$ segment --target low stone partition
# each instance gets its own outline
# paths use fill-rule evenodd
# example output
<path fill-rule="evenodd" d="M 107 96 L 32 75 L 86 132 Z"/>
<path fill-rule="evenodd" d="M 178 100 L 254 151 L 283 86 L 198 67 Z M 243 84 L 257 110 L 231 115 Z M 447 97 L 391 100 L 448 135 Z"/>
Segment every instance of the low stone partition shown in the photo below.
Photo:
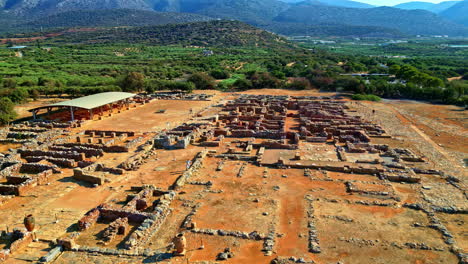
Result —
<path fill-rule="evenodd" d="M 45 160 L 49 162 L 62 168 L 74 168 L 78 166 L 78 164 L 75 160 L 62 158 L 56 158 L 45 156 L 30 156 L 32 157 L 27 157 L 24 159 L 28 162 L 39 162 L 43 160 Z"/>
<path fill-rule="evenodd" d="M 129 229 L 129 225 L 128 218 L 119 218 L 113 222 L 104 230 L 103 239 L 105 241 L 105 245 L 113 241 L 117 235 L 124 235 L 128 233 L 130 228 Z"/>
<path fill-rule="evenodd" d="M 338 147 L 337 150 L 337 155 L 341 162 L 342 161 L 347 161 L 347 157 L 346 152 L 342 147 Z"/>
<path fill-rule="evenodd" d="M 14 240 L 9 247 L 4 249 L 0 250 L 0 262 L 2 262 L 8 259 L 11 255 L 12 254 L 24 248 L 30 244 L 33 240 L 33 236 L 31 232 L 27 232 L 26 230 L 15 229 L 11 234 L 7 234 L 7 236 L 11 236 L 11 239 Z"/>
<path fill-rule="evenodd" d="M 30 139 L 34 139 L 38 137 L 38 134 L 33 132 L 11 132 L 7 134 L 6 138 L 12 139 L 23 140 Z"/>
<path fill-rule="evenodd" d="M 95 157 L 99 157 L 103 156 L 104 152 L 102 149 L 93 148 L 89 148 L 84 146 L 74 146 L 70 147 L 60 146 L 52 146 L 48 148 L 51 151 L 56 151 L 71 152 L 84 153 L 86 158 Z"/>
<path fill-rule="evenodd" d="M 385 152 L 382 156 L 385 156 L 392 157 L 397 161 L 403 160 L 409 162 L 424 162 L 424 160 L 420 157 L 416 155 L 411 151 L 407 149 L 399 148 L 393 148 L 395 149 L 390 149 Z"/>
<path fill-rule="evenodd" d="M 20 149 L 17 151 L 21 154 L 21 158 L 25 158 L 33 156 L 48 156 L 56 158 L 61 158 L 72 159 L 76 161 L 82 161 L 86 159 L 86 157 L 85 153 L 72 152 L 66 151 L 54 151 L 34 150 L 30 150 Z"/>
<path fill-rule="evenodd" d="M 21 196 L 25 195 L 34 187 L 41 184 L 46 184 L 49 180 L 49 176 L 53 174 L 53 170 L 49 170 L 41 172 L 33 177 L 25 176 L 7 176 L 7 184 L 0 184 L 0 195 L 10 195 Z"/>
<path fill-rule="evenodd" d="M 309 136 L 304 139 L 308 142 L 319 143 L 323 143 L 327 142 L 328 138 L 326 137 L 313 137 Z"/>
<path fill-rule="evenodd" d="M 437 175 L 443 176 L 445 174 L 442 171 L 430 169 L 424 170 L 426 169 L 412 168 L 412 170 L 416 173 L 420 174 Z"/>
<path fill-rule="evenodd" d="M 194 173 L 202 166 L 204 160 L 208 153 L 208 152 L 209 151 L 205 150 L 199 153 L 198 153 L 189 169 L 184 172 L 175 182 L 171 188 L 175 190 L 176 190 L 183 186 L 186 182 L 192 175 Z"/>
<path fill-rule="evenodd" d="M 22 165 L 22 163 L 18 162 L 6 162 L 1 164 L 3 169 L 0 170 L 0 179 L 13 174 L 19 173 L 19 171 Z"/>
<path fill-rule="evenodd" d="M 146 244 L 159 229 L 171 212 L 170 206 L 176 195 L 174 191 L 165 192 L 144 186 L 140 193 L 134 197 L 131 201 L 136 201 L 144 196 L 149 196 L 158 195 L 163 194 L 153 211 L 149 213 L 137 211 L 131 203 L 123 208 L 114 208 L 109 205 L 105 204 L 99 206 L 86 213 L 78 222 L 79 230 L 83 231 L 88 229 L 101 220 L 111 221 L 112 223 L 104 230 L 104 237 L 105 243 L 112 241 L 117 234 L 125 234 L 130 231 L 129 222 L 138 223 L 140 224 L 124 243 L 125 248 L 133 251 L 139 247 Z M 79 235 L 79 233 L 75 233 L 61 240 L 60 244 L 66 249 L 76 250 L 82 248 L 75 244 L 75 240 Z M 96 248 L 99 252 L 102 249 Z"/>
<path fill-rule="evenodd" d="M 25 124 L 32 127 L 45 128 L 49 129 L 56 128 L 66 128 L 75 127 L 79 126 L 80 122 L 78 121 L 62 123 L 63 122 L 54 122 L 36 121 L 33 121 L 29 122 L 25 122 Z"/>
<path fill-rule="evenodd" d="M 147 142 L 147 143 L 141 146 L 139 151 L 130 157 L 125 161 L 121 163 L 118 167 L 128 171 L 133 170 L 137 170 L 145 161 L 147 159 L 152 155 L 153 144 L 149 142 Z"/>
<path fill-rule="evenodd" d="M 119 136 L 124 134 L 128 136 L 129 137 L 134 137 L 136 133 L 131 131 L 111 131 L 93 130 L 86 130 L 85 133 L 85 135 L 92 136 L 92 137 L 97 136 L 105 137 L 106 136 Z"/>
<path fill-rule="evenodd" d="M 125 243 L 124 247 L 127 249 L 133 249 L 140 246 L 145 245 L 151 238 L 160 228 L 165 221 L 167 217 L 171 212 L 170 205 L 176 196 L 175 192 L 172 191 L 162 196 L 158 204 L 148 218 L 138 227 L 136 231 L 131 234 L 129 238 Z"/>
<path fill-rule="evenodd" d="M 266 235 L 259 233 L 255 231 L 248 233 L 250 232 L 234 231 L 229 230 L 213 229 L 202 229 L 194 228 L 190 230 L 193 233 L 203 234 L 207 235 L 230 236 L 243 239 L 259 241 L 264 240 L 268 237 Z"/>
<path fill-rule="evenodd" d="M 281 140 L 276 141 L 274 140 L 269 140 L 257 144 L 253 144 L 253 146 L 257 148 L 264 147 L 267 149 L 298 149 L 298 145 L 294 144 L 288 144 L 280 141 L 283 141 Z"/>
<path fill-rule="evenodd" d="M 102 185 L 106 181 L 111 181 L 111 178 L 107 177 L 109 174 L 118 175 L 122 175 L 124 172 L 124 170 L 119 168 L 112 168 L 106 167 L 102 164 L 98 163 L 94 163 L 84 168 L 77 168 L 73 170 L 74 173 L 73 178 L 79 180 L 88 182 L 94 184 Z"/>
<path fill-rule="evenodd" d="M 85 169 L 78 169 L 78 168 L 73 170 L 74 173 L 73 178 L 77 180 L 88 182 L 94 184 L 101 185 L 104 183 L 105 179 L 102 174 L 95 173 L 88 171 L 83 170 Z"/>
<path fill-rule="evenodd" d="M 44 164 L 36 163 L 23 163 L 20 168 L 19 173 L 26 173 L 30 174 L 31 173 L 35 173 L 35 174 L 47 171 L 51 171 L 54 173 L 61 173 L 61 171 L 55 165 L 53 166 Z"/>
<path fill-rule="evenodd" d="M 184 136 L 178 136 L 167 134 L 161 134 L 163 135 L 159 135 L 153 140 L 155 149 L 156 148 L 165 149 L 184 149 L 188 147 L 190 143 L 192 138 L 191 134 Z"/>
<path fill-rule="evenodd" d="M 103 205 L 103 206 L 99 208 L 100 212 L 100 218 L 105 219 L 110 221 L 114 221 L 119 218 L 127 218 L 131 222 L 141 223 L 150 217 L 151 217 L 151 213 L 140 212 L 136 210 L 132 210 L 120 209 L 113 208 L 107 205 Z"/>
<path fill-rule="evenodd" d="M 381 177 L 393 182 L 398 182 L 415 183 L 419 183 L 421 182 L 421 178 L 412 171 L 396 171 L 392 172 L 389 172 L 381 173 L 380 176 Z"/>
<path fill-rule="evenodd" d="M 329 171 L 348 173 L 364 174 L 377 175 L 384 172 L 384 168 L 378 164 L 361 164 L 346 162 L 336 162 L 332 163 L 321 161 L 302 161 L 298 162 L 295 160 L 285 160 L 281 159 L 275 164 L 261 163 L 261 165 L 268 166 L 268 165 L 287 166 L 293 168 L 298 168 L 303 169 L 307 168 L 314 169 L 319 169 Z"/>
<path fill-rule="evenodd" d="M 321 249 L 319 243 L 318 234 L 315 223 L 315 215 L 314 217 L 315 210 L 313 206 L 313 199 L 309 194 L 306 198 L 306 199 L 309 205 L 307 210 L 307 214 L 308 222 L 307 220 L 308 236 L 309 234 L 308 241 L 308 246 L 309 252 L 314 253 L 321 253 Z"/>
<path fill-rule="evenodd" d="M 23 140 L 8 138 L 10 139 L 0 139 L 0 144 L 24 144 L 33 142 L 35 140 L 27 139 L 21 139 Z"/>
<path fill-rule="evenodd" d="M 8 129 L 13 132 L 26 132 L 41 133 L 46 132 L 49 130 L 47 129 L 42 128 L 28 127 L 12 127 Z"/>
<path fill-rule="evenodd" d="M 395 194 L 393 190 L 387 191 L 375 191 L 365 190 L 358 187 L 357 185 L 350 181 L 346 181 L 345 184 L 347 192 L 351 194 L 355 193 L 363 195 L 367 195 L 378 196 L 390 198 L 397 199 Z"/>
<path fill-rule="evenodd" d="M 81 231 L 89 229 L 92 226 L 98 221 L 100 214 L 100 212 L 99 207 L 97 208 L 95 208 L 85 214 L 85 216 L 81 218 L 78 222 L 78 226 Z"/>
<path fill-rule="evenodd" d="M 104 167 L 99 167 L 99 165 L 101 165 L 102 164 L 98 164 L 98 167 L 96 170 L 98 171 L 107 172 L 111 174 L 119 175 L 123 175 L 124 174 L 124 170 L 120 168 L 112 168 L 106 167 L 102 166 Z"/>
<path fill-rule="evenodd" d="M 143 137 L 139 137 L 132 140 L 125 144 L 125 148 L 127 149 L 127 152 L 135 149 L 142 144 L 145 138 Z"/>
<path fill-rule="evenodd" d="M 124 209 L 137 210 L 142 210 L 146 209 L 149 205 L 148 202 L 149 198 L 153 197 L 155 192 L 154 187 L 150 187 L 152 188 L 146 188 L 141 191 L 136 195 L 123 207 Z"/>

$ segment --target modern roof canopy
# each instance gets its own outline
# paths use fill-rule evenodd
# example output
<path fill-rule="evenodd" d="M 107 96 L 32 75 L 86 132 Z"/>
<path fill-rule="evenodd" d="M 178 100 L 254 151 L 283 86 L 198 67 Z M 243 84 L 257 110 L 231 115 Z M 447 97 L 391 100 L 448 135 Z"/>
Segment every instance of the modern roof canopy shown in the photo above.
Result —
<path fill-rule="evenodd" d="M 49 105 L 36 108 L 29 110 L 30 112 L 34 112 L 41 109 L 56 107 L 69 107 L 85 109 L 89 110 L 93 109 L 109 104 L 127 99 L 135 96 L 135 94 L 122 92 L 104 92 L 106 93 L 101 93 L 70 100 Z"/>

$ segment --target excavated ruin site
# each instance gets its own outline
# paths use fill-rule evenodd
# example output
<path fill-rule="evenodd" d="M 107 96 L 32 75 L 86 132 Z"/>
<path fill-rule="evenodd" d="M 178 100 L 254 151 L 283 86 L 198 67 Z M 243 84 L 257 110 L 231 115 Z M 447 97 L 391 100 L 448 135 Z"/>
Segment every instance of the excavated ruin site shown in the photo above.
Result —
<path fill-rule="evenodd" d="M 108 109 L 92 120 L 82 121 L 78 113 L 75 122 L 25 121 L 0 130 L 0 262 L 10 263 L 336 263 L 468 263 L 467 197 L 466 178 L 467 128 L 465 111 L 452 113 L 465 115 L 447 122 L 418 115 L 414 105 L 399 109 L 399 102 L 356 102 L 331 94 L 263 90 L 258 92 L 197 94 L 193 95 L 160 94 L 134 99 L 127 109 Z M 32 214 L 36 224 L 33 231 L 25 230 L 23 218 Z M 67 120 L 65 112 L 53 114 L 54 120 Z M 444 144 L 437 142 L 434 130 L 440 130 Z M 429 119 L 439 124 L 423 126 Z M 444 125 L 455 129 L 445 131 Z"/>

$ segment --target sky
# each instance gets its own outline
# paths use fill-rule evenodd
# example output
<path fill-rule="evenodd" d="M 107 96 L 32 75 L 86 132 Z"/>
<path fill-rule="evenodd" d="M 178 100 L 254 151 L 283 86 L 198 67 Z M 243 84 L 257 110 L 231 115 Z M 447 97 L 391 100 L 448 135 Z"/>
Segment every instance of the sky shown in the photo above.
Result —
<path fill-rule="evenodd" d="M 387 6 L 391 6 L 396 5 L 402 3 L 414 1 L 412 0 L 354 0 L 356 1 L 364 3 L 366 3 L 378 6 L 386 5 Z M 415 1 L 421 1 L 426 2 L 439 3 L 444 1 L 439 0 L 413 0 Z"/>

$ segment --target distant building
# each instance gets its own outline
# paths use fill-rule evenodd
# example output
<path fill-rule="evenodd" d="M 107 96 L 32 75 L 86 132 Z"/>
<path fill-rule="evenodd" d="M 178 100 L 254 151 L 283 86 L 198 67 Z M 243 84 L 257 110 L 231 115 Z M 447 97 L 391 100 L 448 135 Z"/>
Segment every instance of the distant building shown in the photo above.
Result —
<path fill-rule="evenodd" d="M 23 49 L 29 47 L 27 46 L 14 46 L 10 47 L 7 48 L 11 49 Z"/>
<path fill-rule="evenodd" d="M 389 67 L 387 65 L 380 63 L 379 62 L 379 66 L 383 68 L 388 69 Z"/>
<path fill-rule="evenodd" d="M 210 56 L 214 55 L 214 52 L 211 50 L 203 50 L 203 55 L 206 56 Z"/>

